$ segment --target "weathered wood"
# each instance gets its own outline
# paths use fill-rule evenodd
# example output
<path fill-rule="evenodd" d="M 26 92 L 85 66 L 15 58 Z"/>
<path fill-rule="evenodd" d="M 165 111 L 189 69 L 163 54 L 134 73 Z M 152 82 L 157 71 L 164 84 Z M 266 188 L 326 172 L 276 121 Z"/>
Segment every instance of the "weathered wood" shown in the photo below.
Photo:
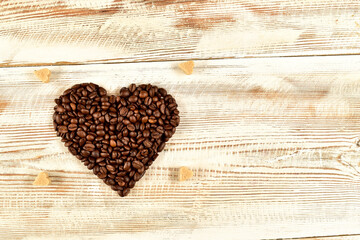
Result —
<path fill-rule="evenodd" d="M 95 239 L 187 239 L 242 239 L 307 237 L 346 234 L 359 234 L 360 214 L 360 150 L 359 146 L 360 126 L 360 56 L 341 57 L 316 57 L 195 61 L 194 74 L 187 76 L 177 68 L 177 62 L 67 66 L 53 66 L 50 84 L 41 83 L 33 73 L 36 67 L 0 68 L 0 238 L 16 239 L 25 237 L 78 238 L 91 235 Z M 72 84 L 91 81 L 100 84 L 114 94 L 122 87 L 132 83 L 151 83 L 164 87 L 176 97 L 181 115 L 181 124 L 162 154 L 128 197 L 122 198 L 106 186 L 74 157 L 69 154 L 52 128 L 53 99 Z M 36 187 L 31 184 L 40 171 L 48 171 L 53 184 L 47 187 Z M 194 179 L 181 183 L 177 181 L 177 169 L 185 165 L 194 171 Z"/>
<path fill-rule="evenodd" d="M 46 0 L 33 1 L 25 0 L 0 1 L 0 66 L 64 64 L 174 60 L 188 59 L 231 58 L 259 56 L 276 56 L 346 54 L 360 54 L 360 32 L 358 14 L 360 2 L 352 0 L 313 0 L 299 1 L 259 0 L 253 1 L 243 0 L 233 1 L 203 0 L 195 1 L 179 0 L 175 1 L 165 0 L 154 1 L 146 0 L 141 1 L 125 0 L 90 1 Z"/>
<path fill-rule="evenodd" d="M 342 235 L 334 236 L 318 237 L 301 238 L 290 238 L 294 240 L 296 240 L 294 239 L 309 240 L 356 240 L 360 238 L 360 235 L 356 235 L 358 234 L 354 235 Z"/>

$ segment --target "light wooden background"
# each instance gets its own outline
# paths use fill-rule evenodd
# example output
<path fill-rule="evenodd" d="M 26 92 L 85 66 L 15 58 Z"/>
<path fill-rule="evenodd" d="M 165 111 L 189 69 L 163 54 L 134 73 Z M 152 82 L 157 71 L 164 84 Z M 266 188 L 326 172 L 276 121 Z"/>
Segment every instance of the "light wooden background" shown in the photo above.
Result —
<path fill-rule="evenodd" d="M 191 1 L 69 0 L 1 0 L 0 5 L 0 239 L 268 239 L 283 238 L 332 239 L 360 239 L 360 2 L 353 0 L 306 0 L 302 1 L 264 0 Z M 69 87 L 78 82 L 94 82 L 114 93 L 131 83 L 150 83 L 164 87 L 176 97 L 181 115 L 181 124 L 162 154 L 128 197 L 121 198 L 71 155 L 56 136 L 52 126 L 53 99 Z M 34 187 L 32 183 L 39 171 L 48 171 L 53 184 L 47 187 Z M 186 76 L 176 67 L 180 60 L 196 59 L 194 75 Z M 186 165 L 194 171 L 193 179 L 186 182 L 177 182 L 177 168 Z M 51 83 L 41 83 L 32 72 L 46 66 L 52 71 Z"/>

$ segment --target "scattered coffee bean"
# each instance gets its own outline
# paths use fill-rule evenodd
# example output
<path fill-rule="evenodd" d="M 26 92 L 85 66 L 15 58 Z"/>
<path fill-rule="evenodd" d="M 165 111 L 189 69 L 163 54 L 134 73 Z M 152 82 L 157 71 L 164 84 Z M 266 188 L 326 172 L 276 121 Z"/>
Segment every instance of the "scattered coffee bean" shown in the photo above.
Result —
<path fill-rule="evenodd" d="M 129 194 L 131 188 L 142 178 L 146 171 L 164 148 L 166 143 L 174 133 L 180 122 L 179 113 L 175 99 L 164 89 L 149 84 L 137 86 L 133 83 L 127 88 L 121 88 L 119 96 L 108 96 L 106 90 L 93 83 L 75 84 L 56 100 L 55 112 L 53 116 L 55 130 L 72 154 L 82 161 L 88 168 L 121 196 L 123 197 Z"/>

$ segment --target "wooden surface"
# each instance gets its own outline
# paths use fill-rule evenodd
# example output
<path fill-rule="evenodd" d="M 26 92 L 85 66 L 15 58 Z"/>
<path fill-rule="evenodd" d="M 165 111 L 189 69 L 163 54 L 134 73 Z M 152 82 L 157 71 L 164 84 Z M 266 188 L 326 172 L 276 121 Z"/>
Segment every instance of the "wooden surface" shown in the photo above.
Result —
<path fill-rule="evenodd" d="M 44 64 L 69 64 L 172 60 L 187 59 L 229 58 L 267 56 L 325 55 L 332 54 L 360 54 L 360 21 L 358 13 L 360 2 L 355 0 L 308 0 L 304 1 L 264 0 L 199 0 L 195 1 L 181 0 L 144 0 L 140 1 L 128 0 L 79 0 L 75 1 L 65 0 L 2 0 L 0 4 L 0 66 L 10 66 Z"/>
<path fill-rule="evenodd" d="M 0 4 L 0 239 L 245 239 L 360 239 L 360 22 L 358 1 L 311 0 L 301 1 L 260 0 L 252 1 L 110 1 L 85 0 L 81 1 L 54 1 L 2 0 Z M 71 85 L 81 82 L 93 82 L 101 85 L 113 94 L 131 83 L 150 83 L 164 87 L 178 100 L 181 117 L 181 124 L 163 152 L 128 197 L 121 198 L 71 155 L 56 136 L 52 126 L 53 100 Z M 177 68 L 179 60 L 196 59 L 194 73 L 188 77 Z M 32 186 L 32 182 L 40 171 L 48 171 L 52 185 L 45 187 Z M 177 182 L 177 169 L 185 165 L 194 171 L 194 178 L 185 182 Z M 32 72 L 45 66 L 52 71 L 50 83 L 42 83 Z"/>
<path fill-rule="evenodd" d="M 198 61 L 193 75 L 187 77 L 176 68 L 176 62 L 123 64 L 52 67 L 52 82 L 45 84 L 36 79 L 33 73 L 34 67 L 0 69 L 0 85 L 2 101 L 0 121 L 1 125 L 0 185 L 2 234 L 12 237 L 48 235 L 65 236 L 95 235 L 102 239 L 104 235 L 137 237 L 159 234 L 163 237 L 176 236 L 198 238 L 224 235 L 230 238 L 234 234 L 254 238 L 300 237 L 359 233 L 360 213 L 360 164 L 358 143 L 360 112 L 360 56 L 347 57 L 317 57 L 229 60 Z M 84 80 L 99 84 L 114 93 L 131 82 L 149 82 L 167 88 L 178 100 L 182 121 L 177 132 L 153 166 L 128 197 L 120 198 L 71 155 L 56 136 L 52 126 L 53 98 L 70 86 Z M 48 170 L 53 184 L 48 187 L 41 188 L 30 185 L 40 170 Z M 181 183 L 176 180 L 176 169 L 184 165 L 194 170 L 195 176 L 191 181 Z"/>

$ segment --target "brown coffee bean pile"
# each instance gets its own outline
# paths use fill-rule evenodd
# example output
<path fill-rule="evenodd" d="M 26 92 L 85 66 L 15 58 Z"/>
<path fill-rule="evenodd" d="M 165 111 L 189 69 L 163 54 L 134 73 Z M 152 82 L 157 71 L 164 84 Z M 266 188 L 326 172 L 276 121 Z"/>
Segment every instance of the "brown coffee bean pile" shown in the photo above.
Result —
<path fill-rule="evenodd" d="M 171 138 L 180 122 L 179 113 L 175 99 L 164 89 L 149 84 L 138 85 L 132 84 L 127 88 L 121 88 L 119 96 L 108 96 L 106 90 L 93 83 L 84 83 L 75 85 L 65 91 L 57 100 L 53 117 L 55 130 L 71 153 L 79 159 L 101 179 L 121 196 L 126 196 L 135 185 L 143 176 L 145 172 L 164 148 L 167 141 Z"/>

